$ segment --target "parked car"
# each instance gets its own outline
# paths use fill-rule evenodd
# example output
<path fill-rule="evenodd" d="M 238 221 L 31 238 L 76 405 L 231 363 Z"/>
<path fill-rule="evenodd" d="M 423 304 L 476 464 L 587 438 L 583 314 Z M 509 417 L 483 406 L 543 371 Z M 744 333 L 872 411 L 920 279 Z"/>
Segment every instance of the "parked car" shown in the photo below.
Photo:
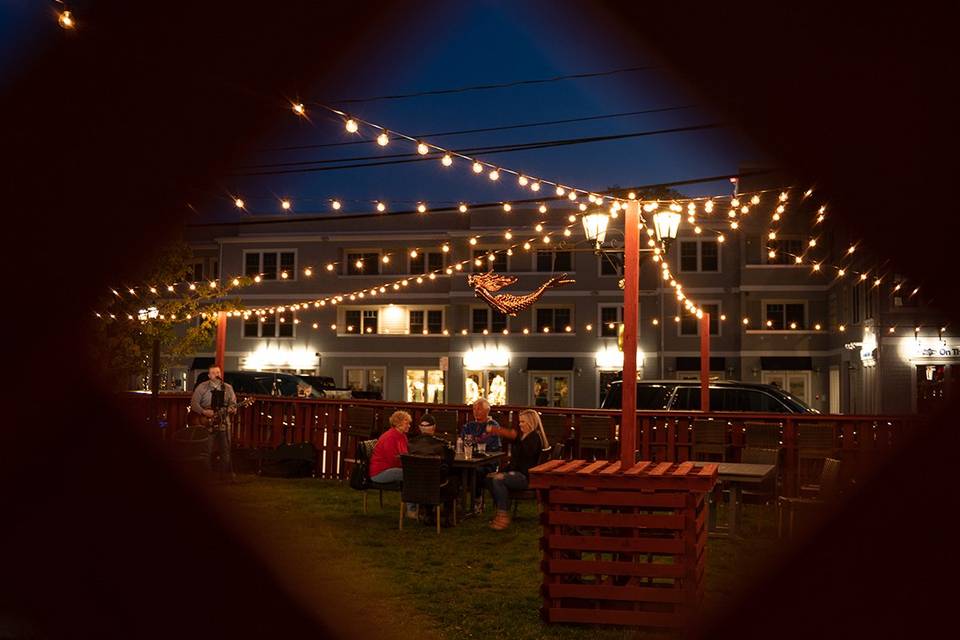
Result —
<path fill-rule="evenodd" d="M 777 387 L 772 385 L 731 381 L 714 381 L 709 384 L 710 411 L 760 412 L 765 413 L 820 413 L 801 400 Z M 700 411 L 700 399 L 701 389 L 699 381 L 671 380 L 637 381 L 637 408 L 643 410 Z M 608 409 L 620 409 L 622 405 L 622 381 L 613 381 L 610 386 L 601 408 Z"/>
<path fill-rule="evenodd" d="M 224 380 L 232 386 L 235 392 L 241 394 L 273 395 L 278 396 L 319 398 L 323 396 L 313 386 L 298 376 L 292 374 L 268 372 L 224 372 Z M 205 371 L 199 374 L 197 378 L 197 384 L 206 381 L 209 374 Z"/>
<path fill-rule="evenodd" d="M 312 386 L 312 388 L 318 391 L 321 397 L 329 399 L 335 399 L 348 400 L 354 398 L 354 393 L 352 389 L 337 387 L 334 378 L 327 376 L 313 376 L 301 375 L 300 377 Z"/>

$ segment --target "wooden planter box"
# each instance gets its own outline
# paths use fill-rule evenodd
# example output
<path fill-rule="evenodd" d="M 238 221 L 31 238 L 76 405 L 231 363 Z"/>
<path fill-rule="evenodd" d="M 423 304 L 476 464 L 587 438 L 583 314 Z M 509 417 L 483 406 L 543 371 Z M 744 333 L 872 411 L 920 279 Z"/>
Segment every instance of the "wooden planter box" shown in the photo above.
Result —
<path fill-rule="evenodd" d="M 708 463 L 640 462 L 622 472 L 620 462 L 556 461 L 530 469 L 530 488 L 537 491 L 542 527 L 543 619 L 548 622 L 628 625 L 658 627 L 685 627 L 702 600 L 708 509 L 706 495 L 716 483 L 717 465 Z"/>

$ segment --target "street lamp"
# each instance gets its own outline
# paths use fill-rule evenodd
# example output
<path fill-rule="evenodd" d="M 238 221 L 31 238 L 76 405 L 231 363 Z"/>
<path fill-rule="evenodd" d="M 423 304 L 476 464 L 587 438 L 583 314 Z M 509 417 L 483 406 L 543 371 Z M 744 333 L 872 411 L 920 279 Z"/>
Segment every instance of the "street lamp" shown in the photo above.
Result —
<path fill-rule="evenodd" d="M 609 222 L 609 214 L 598 211 L 590 214 L 586 215 L 581 218 L 586 239 L 594 242 L 595 248 L 598 255 L 601 251 L 601 246 L 605 239 L 606 232 Z"/>
<path fill-rule="evenodd" d="M 676 238 L 682 215 L 678 212 L 666 210 L 664 211 L 659 211 L 653 215 L 653 219 L 655 231 L 658 238 L 663 245 L 665 254 L 668 249 L 670 242 Z"/>

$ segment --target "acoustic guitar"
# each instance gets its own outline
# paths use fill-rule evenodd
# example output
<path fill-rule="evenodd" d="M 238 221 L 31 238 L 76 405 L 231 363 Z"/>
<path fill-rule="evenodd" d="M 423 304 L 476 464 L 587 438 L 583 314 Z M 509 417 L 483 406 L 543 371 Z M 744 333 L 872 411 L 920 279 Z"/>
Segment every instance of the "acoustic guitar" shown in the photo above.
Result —
<path fill-rule="evenodd" d="M 228 408 L 225 407 L 215 411 L 214 416 L 207 416 L 200 412 L 189 411 L 187 423 L 189 427 L 200 427 L 212 430 L 218 429 L 223 424 L 227 421 L 229 414 Z M 255 402 L 255 398 L 248 397 L 237 403 L 237 410 L 251 405 Z"/>

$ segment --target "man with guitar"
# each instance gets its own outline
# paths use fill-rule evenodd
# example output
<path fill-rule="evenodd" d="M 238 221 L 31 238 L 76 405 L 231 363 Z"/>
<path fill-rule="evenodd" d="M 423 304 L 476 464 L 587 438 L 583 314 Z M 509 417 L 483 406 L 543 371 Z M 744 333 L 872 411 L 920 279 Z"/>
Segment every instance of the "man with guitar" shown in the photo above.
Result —
<path fill-rule="evenodd" d="M 232 386 L 224 381 L 220 367 L 213 364 L 208 370 L 208 380 L 197 385 L 191 399 L 191 413 L 198 417 L 190 422 L 208 428 L 211 432 L 210 468 L 214 471 L 214 461 L 219 454 L 219 470 L 220 474 L 232 473 L 230 438 L 230 416 L 237 412 L 237 399 Z"/>

